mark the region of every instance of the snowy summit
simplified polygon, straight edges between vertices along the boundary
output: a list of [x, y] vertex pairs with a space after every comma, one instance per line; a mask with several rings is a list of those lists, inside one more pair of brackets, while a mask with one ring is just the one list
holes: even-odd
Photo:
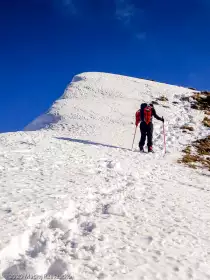
[[[208, 136], [209, 130], [201, 124], [204, 116], [202, 111], [192, 109], [185, 97], [190, 97], [194, 91], [189, 89], [125, 76], [101, 73], [84, 73], [74, 77], [64, 93], [45, 114], [41, 115], [25, 127], [24, 131], [0, 135], [0, 257], [0, 271], [3, 279], [43, 279], [51, 277], [55, 279], [94, 280], [99, 279], [126, 280], [184, 280], [188, 279], [201, 280], [210, 279], [210, 211], [209, 172], [203, 169], [192, 169], [176, 162], [182, 155], [182, 150], [193, 141]], [[153, 102], [158, 114], [165, 119], [166, 146], [167, 154], [164, 153], [163, 136], [163, 123], [154, 120], [154, 154], [140, 154], [138, 147], [140, 132], [138, 127], [134, 143], [134, 149], [131, 150], [135, 129], [135, 114], [142, 102]], [[185, 125], [194, 126], [193, 132], [185, 133], [179, 128]], [[165, 101], [160, 98], [166, 96]]]

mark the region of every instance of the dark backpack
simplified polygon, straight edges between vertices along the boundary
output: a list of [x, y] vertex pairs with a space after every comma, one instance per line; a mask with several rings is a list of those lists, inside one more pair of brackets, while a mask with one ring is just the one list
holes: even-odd
[[152, 121], [152, 108], [149, 104], [145, 103], [142, 103], [140, 107], [140, 111], [141, 121], [147, 122], [145, 123], [148, 124]]

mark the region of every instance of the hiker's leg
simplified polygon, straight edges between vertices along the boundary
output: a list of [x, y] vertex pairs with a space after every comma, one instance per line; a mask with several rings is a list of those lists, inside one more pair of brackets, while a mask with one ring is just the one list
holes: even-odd
[[153, 146], [153, 124], [151, 123], [149, 123], [147, 127], [147, 134], [148, 140], [147, 138], [148, 142], [147, 140], [148, 149], [149, 148]]
[[141, 138], [139, 144], [139, 148], [144, 146], [145, 145], [146, 135], [146, 130], [145, 123], [143, 122], [141, 122], [140, 126]]

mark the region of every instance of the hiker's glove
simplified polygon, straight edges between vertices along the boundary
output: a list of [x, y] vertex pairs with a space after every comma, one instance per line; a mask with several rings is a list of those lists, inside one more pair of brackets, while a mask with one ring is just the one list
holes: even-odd
[[162, 116], [162, 121], [164, 124], [164, 118]]

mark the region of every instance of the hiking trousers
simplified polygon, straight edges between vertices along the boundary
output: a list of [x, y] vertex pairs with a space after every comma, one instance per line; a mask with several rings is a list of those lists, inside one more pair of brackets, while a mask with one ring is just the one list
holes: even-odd
[[144, 123], [146, 122], [141, 122], [140, 125], [140, 130], [141, 136], [139, 144], [139, 147], [143, 147], [145, 144], [146, 138], [147, 136], [147, 145], [148, 147], [152, 147], [153, 143], [153, 123], [151, 122], [148, 124]]

